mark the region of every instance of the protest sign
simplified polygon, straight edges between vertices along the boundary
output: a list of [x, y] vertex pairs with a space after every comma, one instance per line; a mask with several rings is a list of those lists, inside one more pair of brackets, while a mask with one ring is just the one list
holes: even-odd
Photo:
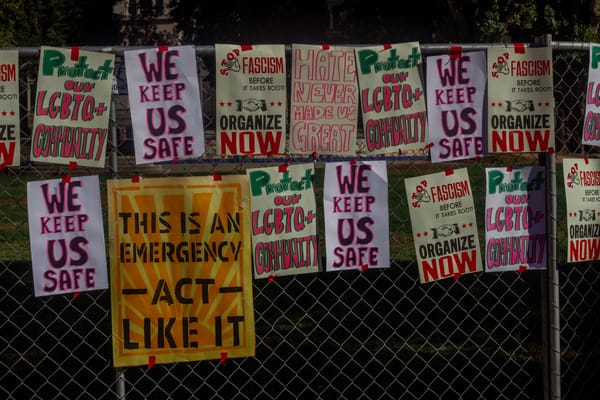
[[432, 162], [441, 162], [475, 158], [484, 155], [484, 123], [483, 119], [486, 84], [486, 62], [485, 51], [464, 53], [457, 57], [452, 55], [430, 56], [426, 58], [427, 94], [427, 108], [428, 122], [432, 145], [430, 152]]
[[255, 278], [260, 278], [318, 272], [319, 264], [315, 197], [312, 179], [314, 168], [312, 164], [300, 164], [288, 166], [284, 164], [279, 167], [271, 167], [246, 169], [250, 181], [252, 212], [252, 244]]
[[203, 122], [194, 46], [180, 46], [164, 49], [160, 48], [124, 51], [124, 55], [133, 132], [136, 164], [145, 164], [157, 162], [174, 161], [201, 156], [205, 151]]
[[7, 167], [20, 165], [20, 123], [19, 100], [19, 77], [18, 50], [0, 50], [0, 166], [5, 166]]
[[418, 41], [398, 44], [372, 47], [355, 48], [365, 141], [364, 152], [372, 154], [395, 153], [401, 150], [403, 154], [420, 153], [429, 142], [425, 96], [421, 77], [422, 57]]
[[512, 47], [501, 48], [491, 47], [487, 49], [488, 93], [488, 151], [493, 153], [506, 152], [547, 152], [555, 148], [553, 84], [552, 51], [551, 47], [525, 48], [519, 44]]
[[35, 296], [43, 296], [66, 293], [75, 293], [108, 288], [108, 282], [103, 224], [98, 176], [72, 178], [68, 183], [60, 179], [27, 182], [28, 216], [30, 242]]
[[149, 178], [134, 182], [130, 180], [108, 180], [108, 214], [111, 261], [111, 294], [114, 366], [146, 365], [153, 356], [156, 363], [219, 359], [224, 352], [229, 358], [253, 356], [255, 351], [250, 236], [248, 183], [247, 176], [224, 176], [218, 181], [211, 177]]
[[589, 57], [588, 78], [585, 114], [585, 120], [583, 128], [583, 135], [582, 144], [600, 146], [600, 58], [600, 44], [590, 43]]
[[563, 159], [563, 170], [565, 186], [568, 236], [568, 262], [596, 261], [600, 259], [600, 159]]
[[287, 106], [285, 50], [284, 45], [243, 45], [215, 44], [215, 51], [217, 64], [216, 91], [217, 155], [254, 155], [281, 154], [285, 153], [286, 118]]
[[114, 55], [77, 49], [65, 49], [42, 46], [37, 83], [36, 101], [31, 142], [31, 160], [60, 164], [69, 164], [75, 161], [78, 165], [94, 167], [104, 167], [107, 141], [113, 79]]
[[524, 268], [531, 269], [546, 269], [547, 242], [546, 231], [545, 192], [545, 173], [543, 167], [524, 167], [519, 169], [505, 168], [486, 168], [486, 218], [485, 222], [486, 236], [486, 272], [519, 271]]
[[467, 168], [458, 169], [405, 179], [405, 185], [416, 252], [420, 279], [420, 283], [426, 283], [449, 277], [457, 278], [464, 274], [482, 271], [482, 264], [472, 192], [467, 170]]
[[325, 167], [324, 190], [324, 207], [327, 263], [326, 267], [327, 271], [337, 271], [353, 269], [389, 267], [390, 263], [389, 242], [389, 225], [387, 167], [385, 161], [360, 161], [352, 162], [327, 163]]
[[290, 135], [289, 152], [297, 154], [318, 154], [355, 155], [356, 149], [358, 106], [358, 85], [356, 79], [354, 49], [337, 46], [318, 46], [294, 44], [292, 48], [292, 62], [290, 124]]

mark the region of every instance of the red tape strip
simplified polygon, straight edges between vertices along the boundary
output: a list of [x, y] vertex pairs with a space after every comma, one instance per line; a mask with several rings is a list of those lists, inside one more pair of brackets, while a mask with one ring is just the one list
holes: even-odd
[[451, 46], [450, 49], [450, 58], [453, 59], [460, 59], [462, 56], [462, 47], [460, 46]]
[[80, 50], [78, 46], [72, 46], [71, 48], [70, 59], [73, 61], [78, 61], [79, 59], [79, 50]]
[[391, 44], [383, 44], [383, 48], [384, 50], [388, 50], [392, 48]]
[[589, 164], [589, 160], [588, 157], [585, 157], [584, 160], [585, 164]]
[[329, 50], [330, 48], [329, 44], [322, 44], [322, 50]]
[[519, 273], [522, 273], [528, 269], [528, 267], [524, 265], [521, 265], [518, 270]]
[[220, 355], [220, 363], [224, 365], [226, 362], [228, 357], [228, 353], [224, 352], [221, 352]]
[[280, 165], [279, 166], [278, 171], [281, 173], [287, 172], [287, 165], [288, 164], [284, 163]]
[[70, 183], [71, 181], [71, 175], [68, 175], [64, 177], [63, 176], [62, 181], [64, 183]]
[[222, 176], [219, 174], [214, 174], [213, 176], [213, 180], [216, 181], [222, 181]]
[[514, 48], [516, 54], [525, 54], [525, 47], [523, 43], [515, 43], [513, 44]]
[[137, 175], [139, 176], [136, 176], [132, 177], [131, 181], [134, 183], [139, 183], [141, 179], [141, 176]]
[[148, 364], [147, 368], [150, 369], [156, 364], [156, 357], [152, 355], [150, 355], [148, 360]]
[[249, 51], [253, 49], [252, 45], [246, 44], [245, 45], [241, 45], [241, 50], [244, 51]]
[[450, 175], [454, 174], [454, 172], [453, 168], [449, 168], [445, 170], [445, 174], [446, 176], [450, 176]]
[[166, 45], [159, 45], [158, 48], [158, 52], [164, 52], [168, 51], [168, 46]]
[[77, 167], [77, 165], [78, 165], [76, 161], [70, 161], [69, 164], [69, 169], [70, 171], [74, 171]]
[[363, 264], [361, 267], [361, 271], [363, 272], [367, 271], [369, 267], [368, 266], [367, 264]]

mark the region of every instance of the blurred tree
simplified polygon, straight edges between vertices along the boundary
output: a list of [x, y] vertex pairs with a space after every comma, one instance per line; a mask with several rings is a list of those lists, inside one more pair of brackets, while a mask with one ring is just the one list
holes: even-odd
[[116, 44], [120, 42], [118, 20], [113, 16], [112, 9], [115, 0], [102, 1], [88, 0], [4, 0], [0, 5], [0, 45], [4, 47], [51, 45], [83, 45]]
[[311, 0], [303, 1], [281, 0], [277, 2], [262, 0], [251, 2], [238, 0], [226, 3], [206, 2], [200, 3], [194, 0], [171, 0], [172, 15], [182, 33], [185, 43], [210, 44], [217, 42], [319, 42], [335, 40], [351, 43], [374, 43], [416, 40], [423, 42], [488, 42], [528, 41], [538, 35], [549, 33], [559, 40], [587, 41], [600, 39], [599, 34], [600, 0], [545, 0], [541, 1], [521, 0], [432, 0], [404, 2], [375, 0]]

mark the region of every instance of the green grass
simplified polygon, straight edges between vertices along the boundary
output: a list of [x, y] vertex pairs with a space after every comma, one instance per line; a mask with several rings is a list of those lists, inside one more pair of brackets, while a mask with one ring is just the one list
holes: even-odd
[[[416, 259], [404, 182], [406, 177], [419, 176], [442, 171], [450, 166], [455, 169], [467, 167], [473, 193], [477, 220], [479, 228], [481, 245], [483, 246], [485, 236], [483, 228], [485, 208], [485, 166], [484, 162], [476, 163], [433, 164], [427, 161], [409, 163], [393, 162], [388, 163], [390, 254], [392, 259], [402, 263]], [[0, 258], [0, 262], [5, 263], [13, 261], [27, 261], [31, 259], [27, 218], [27, 208], [26, 187], [27, 181], [42, 179], [34, 175], [16, 175], [11, 171], [4, 170], [0, 176]], [[560, 163], [557, 167], [557, 183], [558, 257], [559, 263], [566, 261], [567, 241], [566, 235], [565, 200], [563, 185], [562, 166]], [[322, 210], [322, 189], [324, 168], [317, 167], [316, 171], [315, 182], [317, 209], [319, 213], [319, 230], [322, 251], [324, 251], [324, 230]], [[106, 193], [105, 176], [101, 180], [101, 193], [104, 198]], [[102, 198], [102, 203], [106, 204], [106, 199]]]

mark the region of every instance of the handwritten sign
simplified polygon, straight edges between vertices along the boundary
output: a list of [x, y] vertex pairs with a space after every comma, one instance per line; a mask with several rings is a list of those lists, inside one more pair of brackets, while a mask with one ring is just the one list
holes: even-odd
[[483, 129], [483, 112], [486, 84], [486, 59], [485, 52], [472, 52], [462, 54], [459, 58], [450, 55], [430, 56], [426, 58], [427, 86], [427, 114], [432, 146], [430, 152], [432, 162], [442, 162], [454, 160], [470, 159], [484, 155]]
[[356, 48], [357, 70], [365, 140], [365, 152], [370, 154], [397, 153], [399, 149], [404, 153], [417, 153], [429, 143], [425, 96], [420, 74], [422, 61], [419, 43], [410, 42], [400, 44], [372, 47]]
[[327, 262], [327, 271], [338, 271], [352, 269], [390, 267], [389, 244], [389, 225], [387, 170], [386, 161], [377, 161], [365, 162], [353, 162], [326, 163], [324, 186], [324, 204]]
[[19, 77], [18, 50], [0, 50], [0, 166], [20, 166], [20, 123], [19, 100]]
[[482, 271], [482, 265], [472, 192], [467, 170], [463, 168], [450, 172], [443, 172], [405, 179], [405, 185], [419, 270], [420, 282], [426, 283], [449, 277], [457, 278], [464, 274]]
[[216, 84], [217, 96], [216, 112], [217, 122], [217, 152], [221, 155], [230, 155], [281, 154], [285, 153], [286, 120], [287, 103], [285, 51], [284, 45], [238, 45], [216, 44], [215, 49], [217, 64]]
[[108, 130], [113, 80], [114, 55], [88, 51], [64, 49], [42, 46], [37, 83], [36, 101], [31, 144], [31, 160], [60, 164], [69, 164], [74, 161], [83, 166], [104, 167]]
[[568, 237], [568, 262], [596, 261], [600, 259], [600, 159], [585, 160], [581, 159], [563, 159], [563, 168], [566, 198]]
[[124, 51], [133, 132], [136, 164], [170, 161], [198, 157], [204, 154], [204, 132], [194, 46], [181, 46], [166, 49], [149, 49]]
[[105, 245], [98, 176], [72, 178], [70, 182], [60, 180], [32, 181], [27, 183], [28, 213], [29, 229], [35, 296], [42, 296], [89, 291], [108, 288], [108, 282]]
[[356, 79], [354, 49], [336, 46], [327, 47], [293, 44], [292, 49], [292, 63], [290, 125], [290, 135], [289, 152], [299, 154], [320, 154], [353, 155], [356, 151], [356, 138], [358, 111], [358, 87]]
[[521, 49], [517, 51], [515, 47], [505, 48], [490, 47], [487, 51], [488, 89], [488, 151], [493, 153], [506, 152], [546, 152], [555, 147], [553, 83], [552, 52], [550, 47]]
[[129, 180], [108, 180], [109, 234], [111, 252], [111, 293], [114, 366], [146, 365], [152, 355], [158, 363], [215, 359], [220, 359], [222, 353], [227, 353], [229, 358], [252, 356], [255, 350], [251, 263], [248, 181], [247, 176], [223, 176], [220, 182], [209, 177], [161, 178], [144, 179], [136, 183]]
[[485, 222], [486, 236], [486, 272], [510, 271], [519, 270], [522, 266], [531, 269], [546, 269], [547, 238], [546, 232], [545, 193], [545, 173], [543, 167], [525, 167], [508, 171], [506, 168], [486, 168], [486, 218]]
[[585, 120], [583, 130], [583, 135], [582, 144], [600, 146], [600, 58], [600, 44], [590, 44], [589, 59], [587, 93], [586, 97]]
[[246, 169], [250, 184], [252, 204], [252, 238], [254, 273], [255, 278], [270, 278], [268, 277], [318, 272], [319, 264], [315, 195], [312, 180], [314, 169], [313, 164], [296, 164], [285, 168], [273, 167]]

